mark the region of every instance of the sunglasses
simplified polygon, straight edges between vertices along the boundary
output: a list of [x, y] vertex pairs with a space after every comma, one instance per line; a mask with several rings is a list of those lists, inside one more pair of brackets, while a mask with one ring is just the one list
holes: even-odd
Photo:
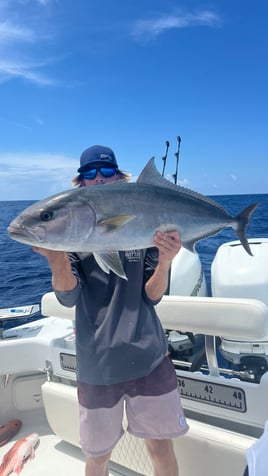
[[99, 171], [104, 178], [108, 178], [112, 177], [116, 174], [117, 170], [115, 167], [96, 167], [94, 168], [93, 168], [83, 172], [82, 173], [83, 178], [87, 180], [92, 180], [96, 178], [97, 174]]

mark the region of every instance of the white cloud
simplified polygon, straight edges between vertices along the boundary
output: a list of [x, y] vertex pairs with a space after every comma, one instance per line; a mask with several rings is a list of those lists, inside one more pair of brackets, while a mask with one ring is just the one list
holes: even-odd
[[23, 130], [32, 131], [35, 127], [36, 125], [40, 127], [44, 126], [45, 125], [45, 121], [40, 117], [36, 116], [30, 117], [31, 118], [25, 120], [25, 122], [20, 122], [16, 120], [9, 120], [2, 116], [0, 116], [0, 122], [4, 124], [8, 124], [8, 125], [13, 127], [14, 128], [25, 129]]
[[78, 160], [64, 155], [43, 153], [31, 153], [20, 154], [14, 153], [4, 154], [0, 154], [0, 200], [8, 200], [39, 199], [61, 191], [72, 188], [71, 179], [75, 176], [78, 165]]
[[[16, 153], [0, 154], [0, 158], [1, 170], [4, 163], [7, 171], [15, 170], [21, 169], [25, 173], [29, 174], [39, 172], [41, 175], [44, 171], [49, 173], [52, 170], [61, 170], [72, 169], [77, 168], [78, 164], [76, 159], [63, 155], [56, 154], [42, 153], [35, 153], [32, 152], [28, 153]], [[1, 176], [2, 171], [0, 171]]]
[[29, 28], [13, 24], [10, 21], [6, 20], [7, 21], [0, 22], [0, 40], [2, 43], [5, 42], [24, 41], [28, 42], [34, 40], [35, 36], [34, 32], [30, 29]]
[[46, 6], [51, 3], [52, 3], [52, 0], [37, 0], [37, 2], [41, 5]]
[[36, 70], [40, 66], [37, 64], [27, 64], [27, 62], [22, 63], [20, 60], [10, 60], [0, 59], [0, 81], [4, 82], [13, 78], [21, 78], [23, 79], [39, 85], [53, 85], [57, 84], [57, 81]]
[[48, 64], [51, 63], [51, 59], [46, 61], [48, 62], [41, 64], [37, 62], [35, 63], [31, 61], [21, 61], [20, 59], [12, 58], [0, 58], [0, 84], [16, 78], [25, 80], [41, 86], [56, 86], [60, 84], [58, 80], [48, 76], [48, 75], [40, 71], [40, 67], [44, 67]]
[[35, 123], [39, 125], [39, 126], [43, 126], [45, 123], [40, 117], [36, 117], [35, 119]]
[[[46, 6], [50, 4], [55, 2], [57, 0], [17, 0], [19, 4], [23, 5], [32, 4], [36, 3], [42, 5], [42, 6]], [[10, 0], [5, 0], [8, 1]]]
[[[40, 64], [40, 60], [36, 60], [36, 51], [40, 44], [45, 41], [53, 41], [53, 36], [49, 34], [49, 28], [45, 21], [41, 23], [32, 17], [31, 18], [30, 9], [26, 9], [26, 5], [31, 2], [23, 0], [21, 0], [16, 3], [22, 7], [16, 14], [16, 8], [12, 9], [12, 3], [7, 1], [0, 6], [0, 83], [8, 81], [12, 79], [20, 79], [44, 86], [50, 86], [60, 84], [40, 69], [57, 60], [47, 57]], [[34, 0], [34, 2], [44, 6], [52, 1], [46, 0]]]
[[220, 25], [220, 19], [217, 13], [206, 10], [193, 13], [189, 13], [181, 10], [171, 14], [164, 14], [160, 16], [149, 19], [139, 20], [134, 24], [132, 33], [136, 40], [145, 40], [151, 39], [169, 30], [174, 29], [188, 28], [190, 27], [201, 26], [214, 27]]
[[192, 183], [186, 178], [182, 179], [184, 180], [180, 180], [179, 178], [178, 183], [179, 185], [186, 188], [190, 187], [190, 183]]

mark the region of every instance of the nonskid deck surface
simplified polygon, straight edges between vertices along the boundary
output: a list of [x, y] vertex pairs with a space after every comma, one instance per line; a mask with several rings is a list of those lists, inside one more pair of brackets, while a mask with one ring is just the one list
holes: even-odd
[[[67, 476], [84, 476], [85, 468], [85, 458], [80, 448], [63, 441], [51, 431], [50, 427], [46, 422], [30, 421], [23, 421], [23, 425], [15, 437], [6, 444], [0, 448], [0, 461], [2, 462], [3, 457], [15, 443], [18, 440], [34, 432], [39, 434], [40, 440], [35, 452], [35, 457], [26, 461], [21, 472], [21, 476], [57, 476], [60, 474]], [[111, 462], [110, 467], [109, 476], [137, 476], [139, 474], [119, 466]]]

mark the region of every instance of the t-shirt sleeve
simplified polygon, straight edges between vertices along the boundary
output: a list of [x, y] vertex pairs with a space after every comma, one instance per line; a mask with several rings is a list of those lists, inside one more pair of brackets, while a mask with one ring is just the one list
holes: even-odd
[[80, 295], [80, 285], [78, 282], [77, 287], [73, 289], [68, 291], [60, 291], [53, 288], [53, 290], [60, 304], [61, 304], [66, 307], [73, 307], [76, 303], [77, 302]]
[[72, 271], [73, 275], [76, 277], [77, 281], [77, 285], [74, 289], [66, 291], [60, 291], [53, 288], [53, 290], [57, 298], [60, 303], [61, 304], [66, 307], [73, 307], [76, 303], [77, 302], [80, 295], [81, 287], [81, 283], [78, 268], [79, 263], [79, 259], [75, 254], [71, 253], [69, 253], [69, 258], [71, 263]]

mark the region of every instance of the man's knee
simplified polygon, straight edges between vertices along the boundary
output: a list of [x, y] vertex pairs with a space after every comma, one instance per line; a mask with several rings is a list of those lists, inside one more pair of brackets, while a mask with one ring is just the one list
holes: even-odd
[[147, 449], [150, 455], [153, 459], [157, 458], [158, 459], [169, 458], [174, 455], [173, 445], [172, 440], [167, 439], [165, 440], [151, 439], [147, 439], [146, 442]]
[[105, 454], [107, 455], [93, 457], [89, 456], [86, 459], [86, 469], [88, 472], [88, 474], [95, 474], [94, 471], [98, 474], [105, 474], [105, 471], [108, 467], [109, 460], [111, 455], [111, 453]]
[[146, 441], [146, 446], [154, 468], [155, 474], [158, 476], [178, 476], [178, 466], [177, 461], [173, 447], [173, 443], [172, 440], [155, 440], [151, 439]]

